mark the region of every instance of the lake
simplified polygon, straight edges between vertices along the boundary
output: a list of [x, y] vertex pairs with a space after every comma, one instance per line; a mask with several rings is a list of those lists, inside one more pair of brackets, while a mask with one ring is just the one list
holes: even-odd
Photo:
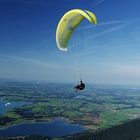
[[[8, 101], [7, 102], [4, 98], [0, 98], [0, 115], [4, 114], [7, 110], [18, 107], [29, 104], [31, 104], [31, 102], [19, 101], [12, 102]], [[6, 106], [7, 103], [11, 103], [9, 104]]]
[[30, 135], [47, 136], [52, 138], [56, 137], [67, 136], [65, 135], [70, 135], [78, 133], [81, 133], [87, 130], [83, 127], [77, 124], [71, 124], [68, 122], [60, 119], [56, 119], [52, 121], [47, 123], [29, 123], [17, 125], [9, 127], [5, 129], [0, 129], [0, 136], [23, 136]]

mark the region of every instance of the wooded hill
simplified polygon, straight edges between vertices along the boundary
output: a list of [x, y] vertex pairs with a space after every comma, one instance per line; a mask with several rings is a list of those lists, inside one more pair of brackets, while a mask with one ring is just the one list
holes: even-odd
[[114, 126], [110, 128], [94, 133], [92, 132], [88, 132], [81, 134], [68, 137], [64, 137], [64, 138], [60, 140], [140, 140], [140, 119], [135, 119], [137, 120], [134, 120], [124, 123], [120, 125]]

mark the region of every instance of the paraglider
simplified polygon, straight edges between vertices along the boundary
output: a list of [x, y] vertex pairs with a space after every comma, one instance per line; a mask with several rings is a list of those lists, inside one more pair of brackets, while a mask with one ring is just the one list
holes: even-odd
[[76, 92], [79, 90], [83, 90], [85, 87], [85, 85], [82, 80], [79, 82], [81, 83], [74, 87], [74, 88]]
[[[69, 42], [71, 37], [72, 37], [72, 35], [76, 28], [78, 28], [82, 21], [86, 19], [92, 24], [97, 24], [97, 19], [95, 15], [91, 12], [86, 10], [76, 9], [72, 9], [74, 10], [71, 10], [64, 14], [64, 15], [59, 22], [58, 27], [57, 25], [56, 35], [56, 39], [57, 47], [62, 51], [67, 51], [68, 45]], [[79, 90], [83, 90], [85, 87], [85, 85], [81, 80], [79, 85], [78, 83], [78, 85], [74, 87], [75, 91]]]
[[11, 105], [11, 103], [5, 103], [5, 106], [7, 106]]
[[89, 22], [93, 24], [97, 24], [97, 19], [95, 15], [91, 12], [86, 10], [76, 9], [68, 11], [65, 15], [64, 13], [64, 15], [61, 19], [57, 27], [56, 34], [56, 39], [57, 47], [62, 51], [67, 51], [67, 47], [70, 39], [75, 29], [79, 26], [81, 22], [85, 19], [89, 20]]

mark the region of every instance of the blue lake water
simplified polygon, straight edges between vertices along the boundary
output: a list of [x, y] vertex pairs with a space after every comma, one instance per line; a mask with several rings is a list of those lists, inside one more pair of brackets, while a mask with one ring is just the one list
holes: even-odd
[[87, 130], [83, 127], [77, 124], [71, 124], [66, 121], [58, 119], [52, 121], [51, 122], [45, 123], [29, 123], [17, 125], [9, 127], [10, 128], [2, 129], [0, 131], [0, 136], [22, 136], [31, 135], [46, 136], [54, 138], [52, 137], [58, 137], [63, 136], [70, 135], [78, 133], [81, 133]]
[[[18, 107], [29, 104], [31, 104], [31, 103], [23, 101], [19, 101], [11, 102], [7, 101], [3, 98], [0, 98], [0, 115], [4, 114], [7, 110]], [[11, 104], [9, 105], [7, 105], [7, 106], [4, 104], [9, 103]]]

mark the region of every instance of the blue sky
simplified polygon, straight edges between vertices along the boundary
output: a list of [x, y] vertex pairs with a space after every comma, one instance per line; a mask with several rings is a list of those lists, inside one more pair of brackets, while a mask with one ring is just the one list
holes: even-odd
[[[140, 85], [140, 13], [140, 0], [73, 0], [0, 0], [0, 78], [27, 80], [29, 79], [34, 80], [42, 80], [50, 82], [77, 82], [81, 76], [84, 81], [89, 83], [108, 84], [125, 84]], [[56, 47], [55, 35], [58, 22], [65, 12], [75, 8], [84, 9], [91, 11], [98, 17], [98, 25], [92, 26], [86, 19], [75, 32], [69, 44], [68, 52], [62, 52]]]

